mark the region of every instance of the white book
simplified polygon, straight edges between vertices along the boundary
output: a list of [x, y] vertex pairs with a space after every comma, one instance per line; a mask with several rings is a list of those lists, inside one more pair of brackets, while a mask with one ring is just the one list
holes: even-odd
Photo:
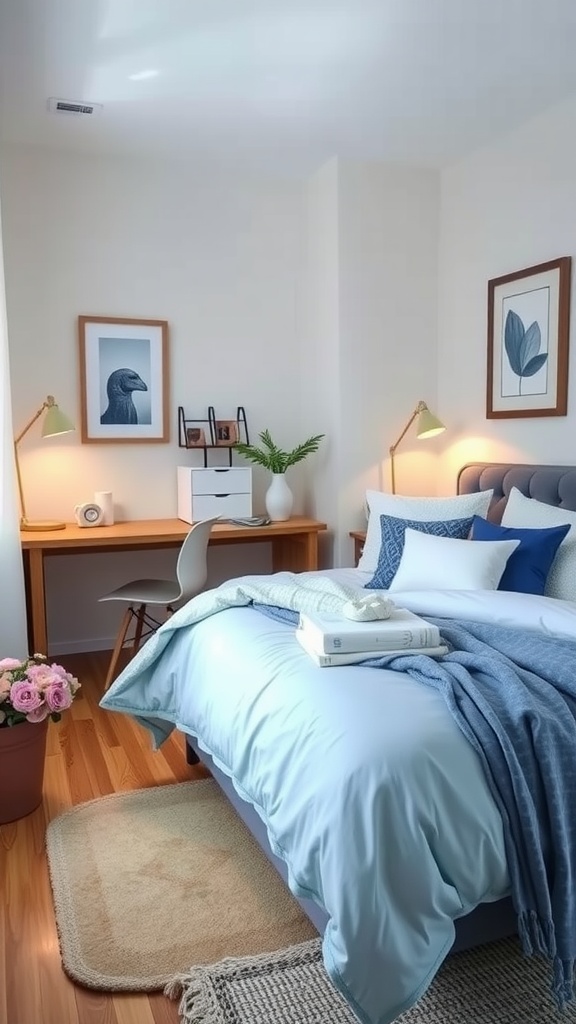
[[403, 656], [419, 654], [425, 654], [431, 657], [439, 657], [448, 653], [448, 647], [444, 645], [430, 647], [390, 650], [379, 650], [334, 654], [326, 654], [315, 650], [310, 640], [310, 635], [303, 630], [297, 628], [295, 637], [306, 652], [319, 667], [333, 667], [357, 664], [371, 658], [380, 658], [384, 656]]
[[388, 619], [359, 622], [342, 617], [300, 612], [299, 628], [308, 633], [313, 640], [314, 649], [324, 654], [343, 653], [354, 653], [359, 651], [376, 650], [383, 651], [418, 647], [437, 646], [441, 644], [439, 628], [406, 609], [396, 608]]

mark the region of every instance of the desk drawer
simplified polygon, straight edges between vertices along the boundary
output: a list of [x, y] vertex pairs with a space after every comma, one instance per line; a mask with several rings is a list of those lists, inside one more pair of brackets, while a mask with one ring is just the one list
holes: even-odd
[[252, 502], [250, 494], [224, 494], [194, 495], [192, 501], [192, 509], [193, 521], [201, 520], [215, 516], [220, 516], [224, 518], [237, 517], [248, 517], [252, 515]]
[[189, 484], [192, 495], [205, 495], [243, 493], [251, 493], [251, 469], [236, 467], [208, 468], [185, 468], [189, 476]]

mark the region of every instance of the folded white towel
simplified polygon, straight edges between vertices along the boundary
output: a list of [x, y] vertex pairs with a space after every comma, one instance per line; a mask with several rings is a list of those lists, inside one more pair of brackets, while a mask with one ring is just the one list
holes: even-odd
[[394, 610], [395, 606], [393, 601], [376, 593], [371, 593], [364, 596], [352, 599], [344, 604], [342, 608], [342, 614], [348, 618], [357, 621], [371, 621], [388, 619]]

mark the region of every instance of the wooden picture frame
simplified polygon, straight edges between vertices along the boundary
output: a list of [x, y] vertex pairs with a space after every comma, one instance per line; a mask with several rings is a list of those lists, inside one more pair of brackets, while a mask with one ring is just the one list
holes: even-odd
[[239, 428], [236, 420], [215, 420], [214, 424], [215, 436], [215, 446], [230, 447], [239, 442]]
[[571, 257], [563, 257], [488, 281], [488, 330], [486, 415], [487, 419], [556, 416], [565, 416], [567, 412], [571, 274]]
[[164, 443], [169, 441], [168, 321], [96, 316], [78, 316], [78, 325], [82, 443]]
[[203, 448], [207, 445], [205, 432], [203, 428], [195, 427], [186, 427], [186, 447], [190, 448], [197, 447]]

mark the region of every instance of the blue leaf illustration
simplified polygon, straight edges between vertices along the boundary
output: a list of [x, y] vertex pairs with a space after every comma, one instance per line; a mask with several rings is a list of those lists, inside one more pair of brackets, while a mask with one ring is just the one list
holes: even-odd
[[523, 375], [531, 375], [524, 372], [531, 359], [540, 352], [541, 336], [540, 327], [535, 320], [526, 331], [520, 349], [520, 363], [523, 369]]
[[536, 355], [524, 366], [522, 376], [525, 377], [531, 377], [537, 373], [545, 363], [548, 357], [548, 353], [543, 353]]
[[521, 349], [525, 334], [524, 327], [521, 318], [513, 310], [509, 310], [506, 318], [505, 329], [505, 347], [512, 371], [518, 376], [522, 376]]
[[525, 331], [522, 319], [513, 310], [509, 310], [506, 318], [505, 327], [504, 343], [511, 369], [520, 379], [535, 375], [548, 359], [548, 353], [539, 353], [541, 342], [541, 332], [538, 324], [535, 320]]

